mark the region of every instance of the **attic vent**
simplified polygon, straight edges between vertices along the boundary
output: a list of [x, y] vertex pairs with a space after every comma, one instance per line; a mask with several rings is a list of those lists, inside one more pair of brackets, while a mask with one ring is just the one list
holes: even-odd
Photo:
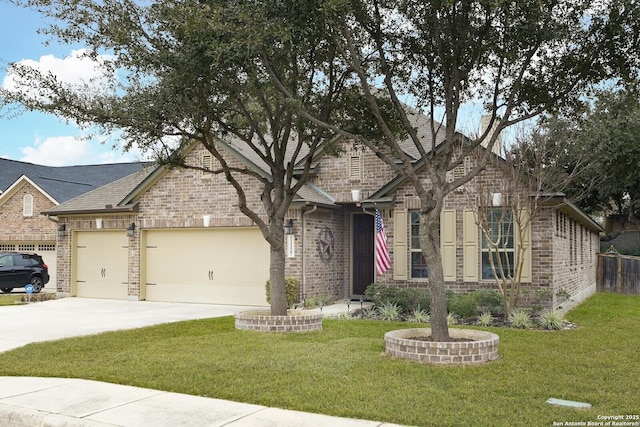
[[[202, 168], [206, 170], [212, 170], [212, 156], [209, 154], [207, 154], [202, 156]], [[203, 170], [201, 175], [203, 176], [201, 177], [211, 177], [210, 173]]]
[[349, 159], [348, 166], [349, 168], [348, 172], [350, 180], [355, 181], [362, 181], [362, 150], [354, 146], [349, 152]]
[[459, 165], [452, 170], [447, 172], [446, 177], [447, 181], [450, 182], [463, 177], [467, 174], [473, 169], [474, 165], [474, 159], [468, 155], [464, 160], [463, 164]]

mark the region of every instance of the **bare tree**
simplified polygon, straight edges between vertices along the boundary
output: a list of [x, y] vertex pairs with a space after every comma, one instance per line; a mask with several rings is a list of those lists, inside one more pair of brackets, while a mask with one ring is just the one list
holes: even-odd
[[[523, 275], [526, 252], [531, 250], [531, 241], [530, 232], [532, 224], [547, 210], [557, 208], [568, 201], [563, 190], [572, 186], [574, 182], [583, 176], [588, 175], [589, 166], [585, 160], [573, 157], [568, 165], [567, 141], [557, 141], [550, 139], [549, 135], [536, 131], [532, 131], [519, 137], [514, 145], [505, 151], [504, 157], [494, 156], [490, 162], [499, 172], [499, 178], [490, 186], [480, 179], [477, 188], [477, 196], [476, 221], [482, 233], [482, 246], [485, 251], [483, 263], [488, 263], [491, 275], [503, 298], [504, 312], [508, 314], [517, 307], [522, 291]], [[596, 182], [592, 180], [588, 184], [582, 179], [585, 195]]]

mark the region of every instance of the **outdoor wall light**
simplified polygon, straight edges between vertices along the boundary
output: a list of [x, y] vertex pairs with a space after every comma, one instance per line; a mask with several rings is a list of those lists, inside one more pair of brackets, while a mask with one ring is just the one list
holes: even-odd
[[57, 234], [58, 238], [62, 238], [65, 236], [66, 232], [66, 224], [60, 224], [57, 230]]
[[136, 226], [135, 223], [131, 223], [126, 229], [127, 237], [134, 237], [134, 234]]
[[284, 227], [283, 225], [285, 235], [292, 235], [293, 233], [293, 219], [287, 219], [289, 220], [285, 220]]

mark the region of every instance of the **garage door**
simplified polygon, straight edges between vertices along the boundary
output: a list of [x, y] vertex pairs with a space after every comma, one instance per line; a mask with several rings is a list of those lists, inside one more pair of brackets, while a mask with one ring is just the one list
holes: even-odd
[[266, 305], [264, 286], [269, 274], [269, 246], [257, 228], [217, 228], [213, 229], [181, 230], [151, 230], [146, 232], [146, 299], [150, 301], [164, 301], [248, 305]]
[[124, 230], [104, 231], [80, 232], [76, 233], [76, 295], [80, 297], [122, 299], [127, 299], [128, 293], [128, 239]]
[[56, 289], [56, 269], [57, 265], [56, 248], [56, 243], [54, 242], [40, 241], [42, 242], [0, 242], [0, 252], [12, 252], [10, 251], [36, 253], [42, 256], [43, 260], [48, 267], [50, 278], [49, 282], [45, 285], [45, 289], [55, 291]]

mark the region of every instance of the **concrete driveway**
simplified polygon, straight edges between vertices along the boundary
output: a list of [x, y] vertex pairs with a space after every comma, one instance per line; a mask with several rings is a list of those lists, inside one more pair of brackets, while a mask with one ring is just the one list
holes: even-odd
[[171, 303], [80, 298], [74, 297], [16, 306], [0, 306], [0, 353], [33, 342], [39, 342], [116, 330], [131, 329], [158, 324], [197, 319], [227, 316], [251, 307], [179, 303]]

